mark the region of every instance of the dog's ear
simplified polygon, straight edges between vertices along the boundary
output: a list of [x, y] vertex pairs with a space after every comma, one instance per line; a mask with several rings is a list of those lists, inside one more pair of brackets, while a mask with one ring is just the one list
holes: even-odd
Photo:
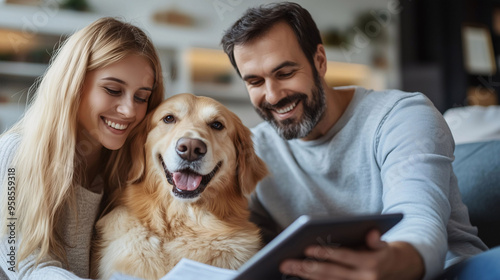
[[130, 142], [129, 146], [131, 159], [131, 166], [128, 175], [128, 183], [136, 183], [141, 182], [145, 174], [145, 164], [146, 160], [145, 151], [145, 145], [148, 133], [150, 129], [150, 113], [133, 131], [130, 136]]
[[238, 117], [235, 122], [236, 126], [236, 138], [234, 142], [237, 154], [237, 166], [238, 182], [243, 194], [247, 195], [251, 193], [255, 190], [257, 183], [261, 180], [268, 174], [268, 170], [263, 160], [259, 158], [255, 152], [251, 135], [251, 131], [241, 123], [241, 121]]

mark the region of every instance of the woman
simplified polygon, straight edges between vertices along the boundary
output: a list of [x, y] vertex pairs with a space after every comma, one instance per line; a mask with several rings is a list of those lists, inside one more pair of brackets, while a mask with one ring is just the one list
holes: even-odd
[[105, 207], [109, 205], [111, 194], [125, 185], [134, 151], [129, 144], [134, 135], [134, 129], [144, 118], [146, 114], [157, 106], [163, 98], [163, 87], [161, 66], [156, 51], [147, 35], [137, 27], [111, 18], [102, 18], [71, 36], [57, 52], [39, 85], [34, 98], [22, 119], [0, 138], [0, 154], [1, 210], [4, 233], [0, 245], [0, 265], [7, 276], [12, 279], [34, 276], [44, 279], [75, 279], [89, 277], [90, 245], [94, 223]]

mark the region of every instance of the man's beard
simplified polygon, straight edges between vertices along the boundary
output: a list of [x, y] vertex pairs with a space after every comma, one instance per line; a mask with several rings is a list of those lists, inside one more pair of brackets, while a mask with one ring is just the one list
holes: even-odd
[[[313, 71], [315, 85], [311, 90], [312, 96], [310, 100], [307, 100], [307, 95], [303, 93], [295, 93], [280, 100], [277, 104], [272, 105], [265, 100], [259, 107], [255, 107], [256, 112], [274, 128], [281, 137], [287, 140], [298, 138], [305, 138], [319, 122], [325, 112], [326, 106], [325, 94], [318, 75], [316, 71]], [[294, 104], [300, 101], [303, 105], [303, 114], [300, 119], [294, 118], [290, 118], [280, 121], [275, 119], [272, 113], [273, 109], [285, 108], [288, 105]]]

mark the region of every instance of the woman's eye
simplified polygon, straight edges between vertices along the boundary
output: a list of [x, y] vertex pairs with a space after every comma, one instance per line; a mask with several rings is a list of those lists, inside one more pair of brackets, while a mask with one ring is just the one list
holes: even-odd
[[175, 122], [175, 120], [174, 116], [170, 115], [168, 115], [164, 117], [163, 120], [165, 123], [171, 123]]
[[143, 98], [136, 96], [134, 98], [137, 102], [142, 103], [147, 103], [148, 101], [148, 99]]
[[224, 127], [225, 126], [221, 123], [217, 121], [216, 121], [212, 123], [211, 122], [210, 126], [215, 129], [218, 130], [222, 130]]
[[118, 95], [122, 92], [119, 90], [115, 90], [105, 87], [104, 88], [105, 90], [108, 94], [113, 95]]

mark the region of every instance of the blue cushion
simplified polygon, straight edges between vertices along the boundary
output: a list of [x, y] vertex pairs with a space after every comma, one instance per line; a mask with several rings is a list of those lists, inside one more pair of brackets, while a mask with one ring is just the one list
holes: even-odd
[[441, 276], [435, 279], [444, 280], [454, 280], [458, 279], [462, 280], [466, 280], [470, 279], [475, 280], [496, 280], [500, 279], [500, 247], [497, 247], [477, 255], [466, 260], [455, 264], [448, 268]]
[[480, 238], [490, 247], [500, 245], [500, 140], [471, 143], [457, 145], [455, 151], [455, 160], [453, 164], [454, 171], [458, 180], [458, 185], [462, 195], [462, 199], [469, 209], [470, 218], [472, 224], [478, 227]]

